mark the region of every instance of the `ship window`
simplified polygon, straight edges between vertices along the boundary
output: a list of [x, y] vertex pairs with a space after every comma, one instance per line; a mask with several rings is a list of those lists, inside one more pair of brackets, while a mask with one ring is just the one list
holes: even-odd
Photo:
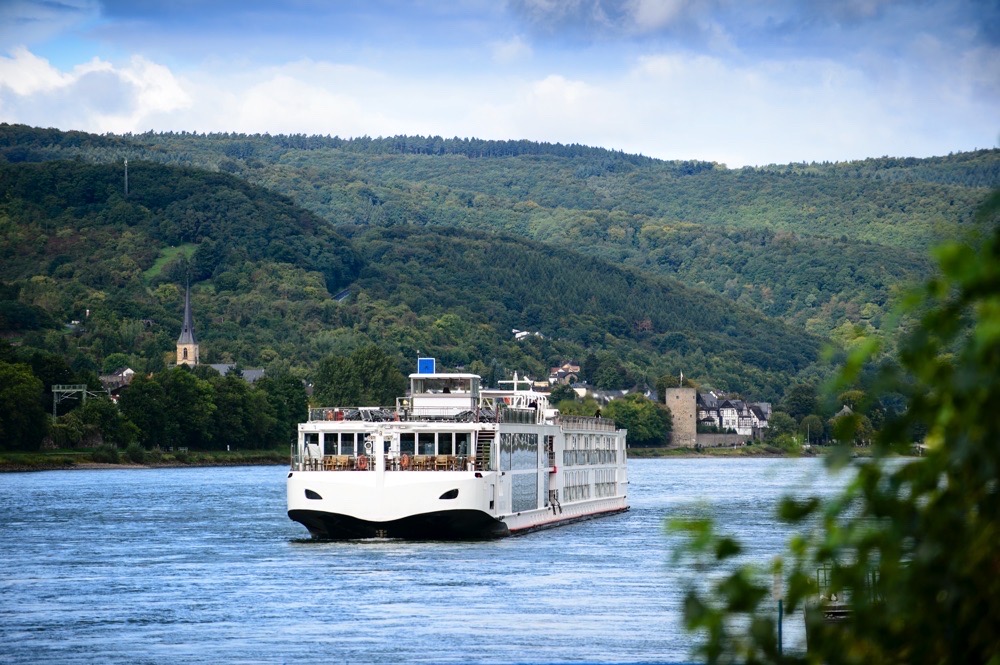
[[407, 454], [411, 456], [415, 454], [415, 434], [411, 432], [409, 433], [400, 433], [400, 454]]
[[453, 443], [453, 433], [439, 433], [438, 437], [437, 454], [442, 455], [452, 455], [454, 450]]
[[338, 437], [336, 433], [326, 432], [328, 433], [323, 434], [323, 447], [324, 455], [338, 455]]
[[311, 432], [304, 434], [304, 443], [307, 445], [312, 445], [319, 446], [319, 433]]
[[460, 432], [455, 434], [455, 455], [466, 456], [470, 454], [470, 448], [469, 444], [470, 440], [470, 433], [466, 432]]
[[435, 455], [435, 433], [428, 433], [422, 432], [418, 434], [418, 455]]

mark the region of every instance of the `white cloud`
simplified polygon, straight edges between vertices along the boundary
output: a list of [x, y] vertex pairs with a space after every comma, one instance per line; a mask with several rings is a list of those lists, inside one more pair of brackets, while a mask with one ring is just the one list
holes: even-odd
[[135, 86], [138, 92], [136, 99], [138, 117], [153, 112], [167, 112], [190, 106], [192, 101], [179, 82], [167, 67], [149, 61], [139, 56], [131, 57], [129, 66], [120, 71], [121, 78]]
[[503, 41], [499, 41], [491, 43], [492, 58], [494, 62], [502, 64], [507, 64], [526, 59], [532, 55], [532, 48], [521, 36], [515, 36], [510, 39]]
[[139, 129], [150, 115], [174, 111], [191, 105], [192, 101], [181, 84], [167, 68], [137, 56], [132, 57], [126, 66], [116, 67], [111, 63], [96, 58], [75, 67], [69, 72], [61, 72], [45, 60], [19, 46], [8, 59], [0, 57], [0, 120], [87, 130], [97, 132], [124, 132]]
[[997, 129], [995, 109], [997, 61], [989, 51], [966, 53], [960, 64], [931, 43], [923, 45], [930, 56], [943, 59], [938, 69], [911, 69], [871, 54], [862, 67], [819, 58], [734, 64], [720, 57], [658, 52], [631, 60], [628, 68], [576, 69], [574, 74], [550, 61], [541, 75], [513, 68], [441, 72], [425, 77], [390, 70], [303, 60], [276, 66], [225, 71], [219, 63], [181, 75], [160, 64], [136, 56], [120, 66], [96, 58], [65, 73], [22, 48], [0, 63], [0, 121], [102, 132], [173, 130], [336, 134], [342, 136], [414, 134], [581, 143], [672, 159], [703, 159], [731, 165], [853, 159], [879, 155], [924, 156], [993, 145]]
[[630, 0], [628, 8], [630, 12], [632, 23], [639, 32], [650, 32], [659, 30], [673, 23], [682, 13], [688, 4], [686, 0]]
[[24, 47], [20, 46], [13, 49], [10, 57], [0, 57], [0, 88], [7, 88], [16, 95], [25, 96], [55, 89], [70, 84], [72, 76], [60, 72], [45, 60], [34, 55]]

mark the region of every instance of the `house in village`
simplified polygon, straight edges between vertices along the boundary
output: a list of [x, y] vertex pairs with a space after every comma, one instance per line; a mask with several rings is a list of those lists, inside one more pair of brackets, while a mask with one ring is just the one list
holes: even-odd
[[767, 402], [750, 403], [743, 400], [721, 396], [712, 391], [705, 393], [697, 393], [696, 408], [697, 426], [702, 430], [714, 429], [720, 432], [734, 431], [738, 435], [757, 437], [760, 431], [767, 428], [771, 410], [771, 404]]
[[580, 365], [577, 361], [568, 361], [557, 367], [550, 368], [549, 381], [550, 385], [562, 384], [567, 385], [571, 385], [579, 383]]
[[128, 367], [120, 367], [107, 374], [98, 376], [102, 386], [114, 402], [117, 401], [118, 396], [123, 388], [127, 387], [131, 382], [135, 375], [135, 371]]

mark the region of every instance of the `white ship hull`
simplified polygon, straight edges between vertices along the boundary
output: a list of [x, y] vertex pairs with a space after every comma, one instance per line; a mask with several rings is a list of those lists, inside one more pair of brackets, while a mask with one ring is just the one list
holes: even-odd
[[[325, 539], [390, 538], [444, 540], [502, 537], [625, 511], [628, 507], [626, 496], [585, 500], [505, 514], [490, 509], [489, 503], [500, 477], [497, 473], [480, 474], [479, 479], [474, 472], [426, 472], [417, 474], [405, 471], [386, 471], [384, 485], [379, 488], [374, 473], [358, 473], [350, 471], [304, 471], [290, 473], [288, 480], [288, 511], [290, 518], [303, 524], [315, 538]], [[454, 500], [440, 498], [453, 490], [459, 490]]]

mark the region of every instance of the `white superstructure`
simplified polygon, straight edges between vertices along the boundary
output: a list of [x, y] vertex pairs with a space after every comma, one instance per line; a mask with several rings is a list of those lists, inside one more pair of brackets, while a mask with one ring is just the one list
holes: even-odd
[[447, 539], [496, 537], [627, 510], [626, 430], [616, 429], [613, 421], [593, 417], [563, 416], [549, 407], [546, 394], [532, 391], [530, 382], [514, 380], [509, 390], [481, 390], [479, 375], [429, 372], [410, 375], [410, 397], [397, 399], [395, 407], [327, 408], [311, 409], [309, 421], [301, 424], [287, 481], [288, 517], [306, 526], [314, 537], [334, 539], [381, 537], [417, 539]]

